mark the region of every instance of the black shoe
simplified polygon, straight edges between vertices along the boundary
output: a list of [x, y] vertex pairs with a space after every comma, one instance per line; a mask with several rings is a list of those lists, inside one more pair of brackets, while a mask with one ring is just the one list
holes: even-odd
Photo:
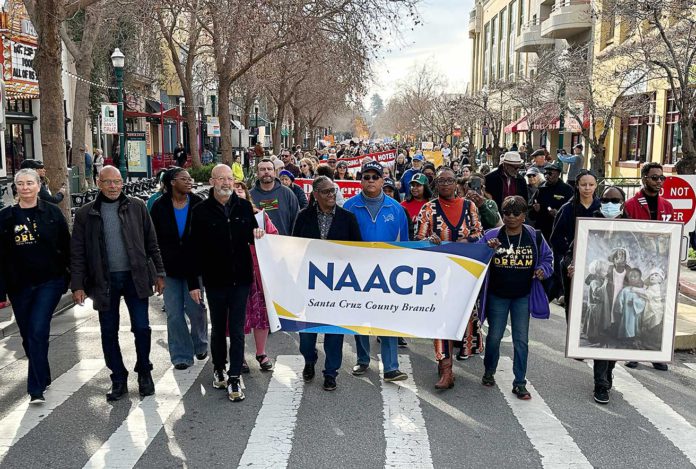
[[216, 389], [226, 389], [227, 385], [227, 379], [224, 370], [214, 370], [214, 374], [212, 386]]
[[197, 360], [201, 361], [206, 359], [208, 357], [208, 353], [207, 351], [202, 353], [196, 354], [196, 356]]
[[113, 382], [111, 392], [106, 394], [106, 398], [108, 402], [119, 401], [124, 395], [128, 393], [127, 384], [126, 382]]
[[43, 393], [39, 394], [33, 395], [30, 395], [30, 404], [42, 404], [46, 401], [45, 400]]
[[402, 381], [408, 379], [408, 375], [398, 370], [394, 370], [383, 374], [385, 375], [384, 376], [384, 380], [385, 382], [389, 382]]
[[240, 378], [238, 377], [229, 377], [229, 383], [227, 387], [228, 396], [229, 400], [235, 402], [239, 402], [245, 399], [245, 395], [241, 387]]
[[407, 343], [404, 338], [400, 337], [398, 337], [398, 347], [407, 347], [408, 344]]
[[336, 378], [332, 376], [325, 376], [324, 379], [323, 389], [327, 391], [333, 391], [337, 388], [336, 382]]
[[482, 378], [482, 384], [485, 386], [490, 387], [495, 386], [496, 382], [493, 374], [485, 373]]
[[527, 390], [525, 385], [521, 385], [517, 386], [513, 386], [512, 393], [516, 395], [518, 399], [525, 400], [530, 400], [532, 396], [531, 395]]
[[609, 393], [607, 388], [595, 386], [594, 395], [593, 395], [595, 402], [596, 402], [600, 404], [605, 405], [609, 403]]
[[352, 374], [356, 376], [358, 376], [362, 375], [369, 369], [369, 365], [367, 364], [358, 364], [352, 367]]
[[246, 361], [247, 360], [244, 360], [241, 367], [241, 372], [244, 373], [250, 373], [250, 369]]
[[263, 354], [264, 355], [258, 355], [255, 357], [259, 364], [262, 371], [272, 371], [274, 366], [273, 363], [272, 359], [268, 358], [267, 355]]
[[174, 367], [177, 370], [185, 370], [191, 366], [186, 363], [177, 363], [179, 364], [175, 364]]
[[146, 372], [138, 373], [138, 377], [139, 393], [141, 397], [144, 397], [152, 395], [155, 393], [155, 386], [150, 372], [148, 371]]
[[653, 367], [657, 370], [663, 371], [667, 371], [668, 369], [668, 365], [664, 363], [652, 363]]
[[638, 362], [634, 361], [628, 361], [630, 362], [626, 362], [625, 365], [626, 367], [634, 369], [638, 367]]
[[304, 382], [308, 382], [312, 381], [315, 376], [315, 364], [313, 363], [306, 363], [303, 370], [302, 375]]

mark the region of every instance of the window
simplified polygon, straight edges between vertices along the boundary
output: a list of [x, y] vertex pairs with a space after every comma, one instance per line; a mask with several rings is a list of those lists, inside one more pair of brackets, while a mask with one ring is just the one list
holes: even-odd
[[7, 99], [7, 112], [10, 112], [26, 114], [32, 114], [32, 105], [31, 100], [27, 99], [16, 100], [12, 99]]
[[506, 13], [506, 9], [503, 9], [499, 15], [499, 45], [498, 54], [499, 52], [498, 78], [506, 80], [508, 71], [506, 57], [507, 59], [507, 27], [508, 25]]
[[519, 5], [519, 13], [517, 29], [519, 31], [526, 22], [526, 4], [527, 0], [520, 0]]
[[492, 81], [497, 80], [498, 49], [497, 46], [497, 37], [496, 33], [497, 27], [497, 17], [494, 17], [491, 22], [491, 42], [490, 65], [490, 76]]
[[603, 46], [605, 47], [611, 44], [613, 44], [614, 40], [616, 19], [615, 17], [615, 13], [613, 12], [607, 13], [602, 24], [603, 40]]
[[508, 19], [510, 33], [509, 31], [508, 59], [508, 74], [512, 74], [516, 72], [515, 57], [514, 46], [515, 48], [515, 41], [519, 31], [516, 27], [517, 23], [517, 1], [513, 0], [510, 5]]
[[676, 105], [672, 91], [669, 91], [668, 94], [666, 120], [665, 118], [665, 143], [663, 164], [675, 164], [682, 155], [682, 131], [680, 121], [680, 115]]
[[654, 92], [642, 112], [637, 112], [626, 119], [622, 119], [622, 123], [620, 143], [619, 158], [620, 161], [636, 161], [645, 162], [651, 160], [651, 156], [652, 144], [654, 136], [654, 119], [656, 102]]
[[490, 38], [490, 25], [491, 24], [487, 23], [484, 28], [484, 42], [483, 65], [483, 83], [486, 84], [489, 82], [489, 68]]

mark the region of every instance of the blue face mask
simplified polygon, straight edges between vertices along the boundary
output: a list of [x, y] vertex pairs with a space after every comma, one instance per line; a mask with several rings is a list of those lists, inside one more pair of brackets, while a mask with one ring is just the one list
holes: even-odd
[[609, 218], [615, 218], [622, 214], [622, 203], [616, 203], [608, 202], [606, 203], [601, 203], [600, 207], [600, 211], [604, 217]]

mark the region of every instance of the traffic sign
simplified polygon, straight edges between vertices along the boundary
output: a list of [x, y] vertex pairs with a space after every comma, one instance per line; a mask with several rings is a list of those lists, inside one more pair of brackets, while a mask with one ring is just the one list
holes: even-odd
[[482, 129], [482, 135], [487, 136], [489, 134], [489, 130], [488, 126], [484, 126]]
[[676, 221], [684, 223], [684, 233], [692, 232], [696, 227], [696, 192], [694, 188], [696, 187], [696, 175], [681, 175], [679, 176], [668, 176], [665, 181], [659, 195], [670, 201], [674, 210], [674, 216], [672, 221]]

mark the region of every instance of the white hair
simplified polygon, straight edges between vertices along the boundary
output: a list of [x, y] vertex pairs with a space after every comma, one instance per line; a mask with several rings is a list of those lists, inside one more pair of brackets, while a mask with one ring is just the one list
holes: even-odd
[[21, 169], [15, 173], [14, 179], [14, 183], [17, 184], [18, 180], [19, 177], [24, 176], [31, 176], [36, 180], [37, 184], [41, 185], [41, 180], [39, 175], [37, 171], [33, 169], [29, 168], [23, 168], [25, 169]]
[[589, 264], [588, 268], [588, 272], [593, 275], [598, 275], [601, 268], [605, 267], [607, 262], [601, 259], [595, 259]]

